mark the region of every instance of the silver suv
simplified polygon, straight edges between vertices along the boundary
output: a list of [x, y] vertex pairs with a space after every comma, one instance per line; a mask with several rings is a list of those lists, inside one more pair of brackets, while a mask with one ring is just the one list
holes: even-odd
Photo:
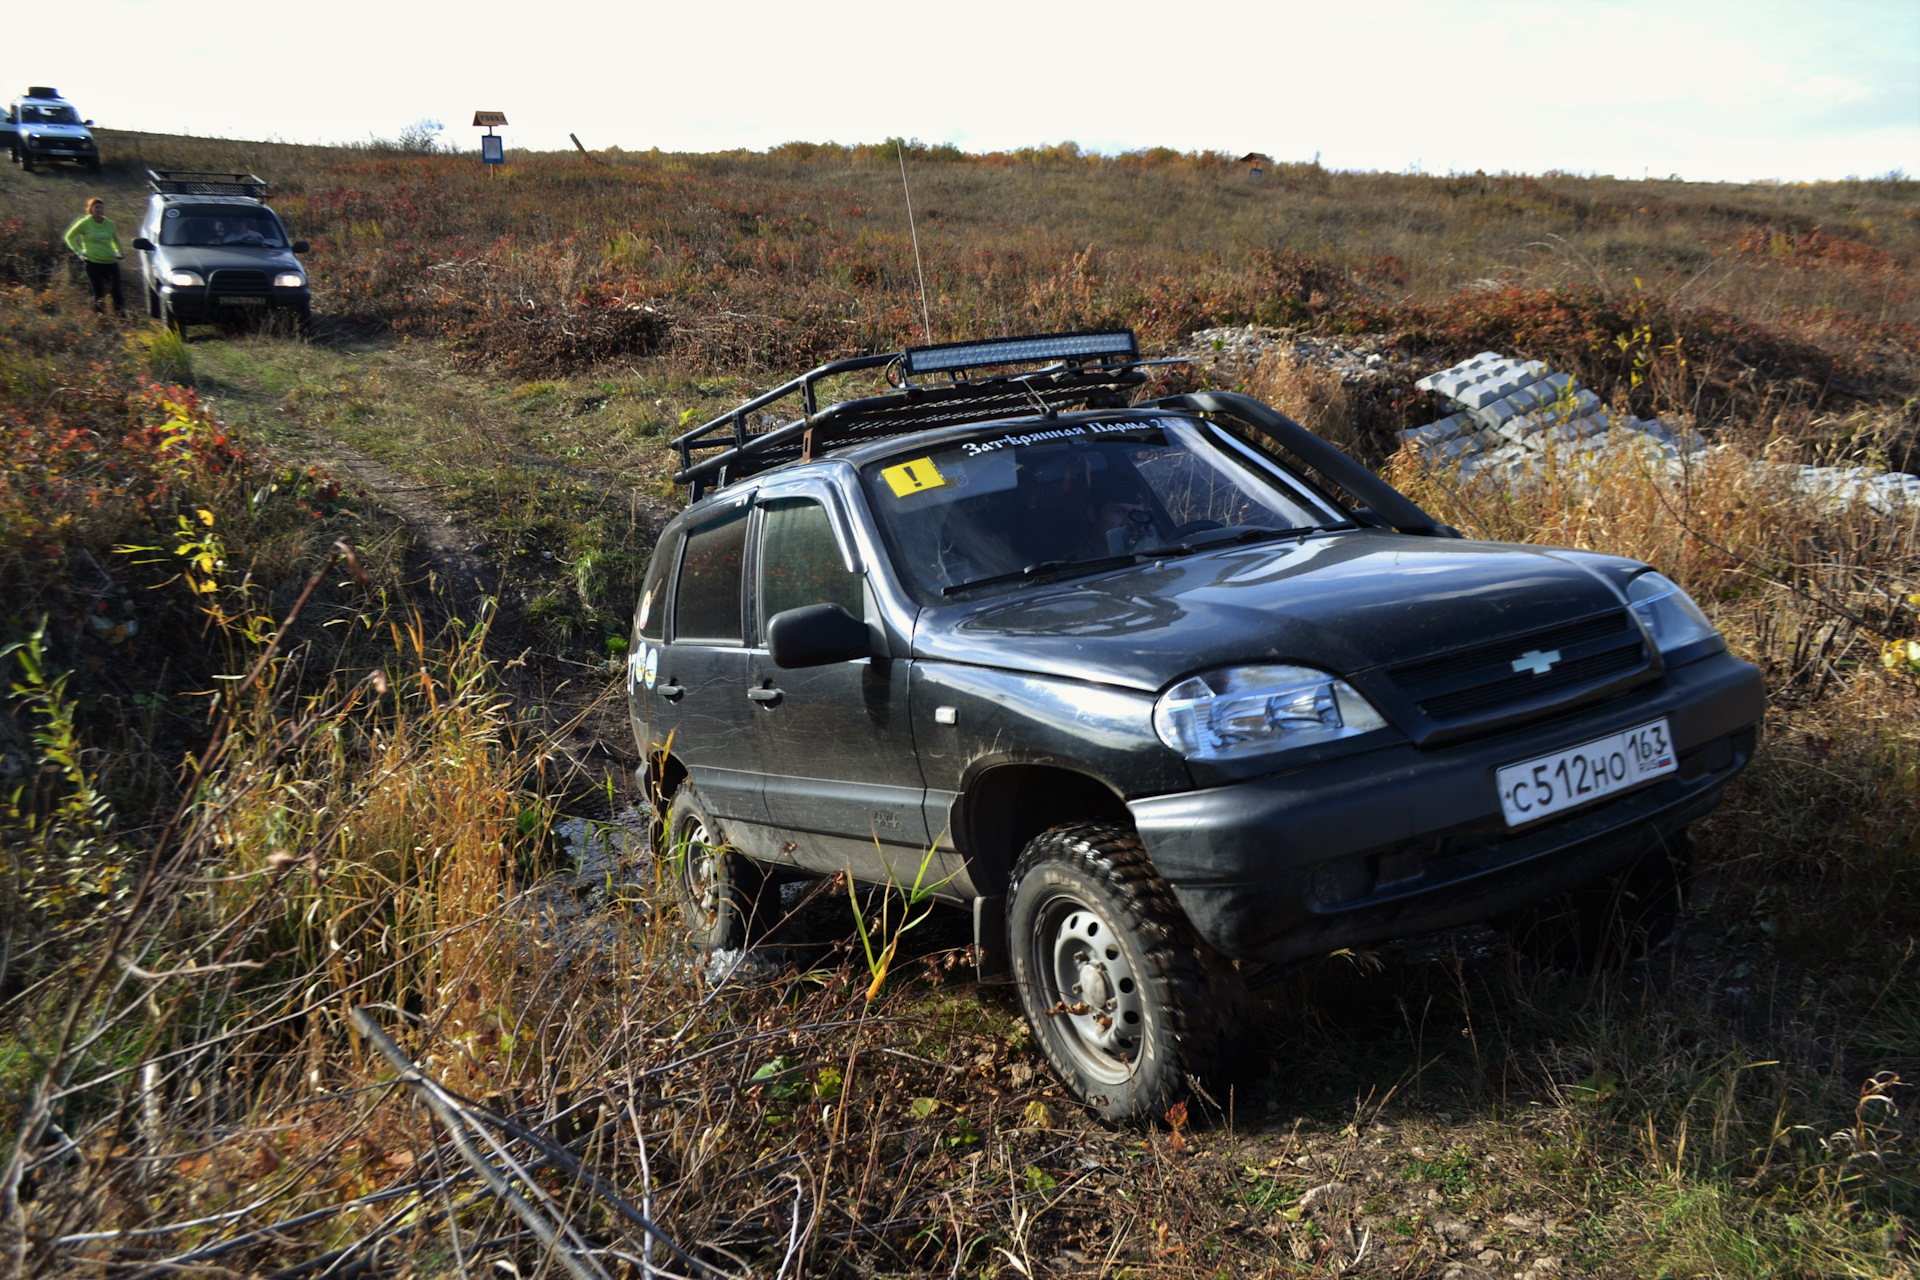
[[37, 165], [60, 161], [79, 164], [96, 173], [101, 169], [97, 145], [90, 131], [93, 121], [81, 119], [77, 110], [51, 87], [33, 85], [24, 95], [10, 102], [6, 115], [6, 140], [11, 160], [31, 173]]

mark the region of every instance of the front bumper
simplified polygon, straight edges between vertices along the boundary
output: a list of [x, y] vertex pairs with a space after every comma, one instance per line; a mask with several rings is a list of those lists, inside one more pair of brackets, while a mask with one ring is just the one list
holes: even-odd
[[53, 160], [83, 162], [94, 160], [98, 154], [97, 149], [90, 146], [80, 146], [64, 140], [40, 139], [21, 139], [14, 144], [19, 150], [29, 153], [37, 160]]
[[[1134, 801], [1130, 806], [1145, 847], [1202, 938], [1237, 959], [1277, 962], [1454, 926], [1515, 909], [1615, 870], [1714, 808], [1728, 783], [1752, 757], [1764, 708], [1764, 688], [1758, 669], [1723, 652], [1673, 669], [1648, 686], [1567, 717], [1486, 738], [1425, 750], [1404, 744], [1228, 786]], [[1679, 770], [1634, 791], [1524, 827], [1507, 828], [1499, 808], [1493, 772], [1501, 766], [1601, 737], [1663, 715], [1668, 718], [1679, 757]]]
[[211, 295], [205, 286], [183, 287], [167, 285], [159, 290], [160, 295], [168, 301], [174, 313], [184, 320], [237, 320], [249, 315], [260, 316], [272, 311], [303, 313], [311, 310], [311, 288], [275, 289], [264, 295], [238, 295], [255, 298], [255, 302], [233, 302], [234, 295]]

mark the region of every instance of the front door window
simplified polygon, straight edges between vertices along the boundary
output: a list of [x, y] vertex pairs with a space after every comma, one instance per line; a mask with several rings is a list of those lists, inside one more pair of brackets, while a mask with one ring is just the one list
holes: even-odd
[[863, 616], [862, 584], [858, 575], [848, 572], [828, 514], [820, 502], [803, 499], [783, 499], [767, 505], [763, 519], [759, 621], [760, 643], [765, 644], [768, 624], [775, 615], [788, 610], [823, 603], [838, 604], [856, 618]]

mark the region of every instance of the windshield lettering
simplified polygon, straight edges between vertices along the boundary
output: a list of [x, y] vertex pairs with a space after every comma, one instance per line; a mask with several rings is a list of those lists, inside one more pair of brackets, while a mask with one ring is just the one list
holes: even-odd
[[976, 457], [1001, 449], [1051, 440], [1070, 439], [1099, 433], [1139, 428], [1140, 423], [1090, 423], [1043, 431], [1004, 436], [997, 440], [981, 442], [969, 442], [962, 446], [968, 457]]

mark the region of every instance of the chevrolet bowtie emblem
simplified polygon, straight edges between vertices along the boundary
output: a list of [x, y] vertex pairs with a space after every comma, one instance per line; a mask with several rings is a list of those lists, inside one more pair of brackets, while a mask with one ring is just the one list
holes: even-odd
[[1514, 659], [1511, 665], [1515, 672], [1530, 672], [1536, 676], [1545, 674], [1561, 659], [1559, 650], [1531, 650]]

